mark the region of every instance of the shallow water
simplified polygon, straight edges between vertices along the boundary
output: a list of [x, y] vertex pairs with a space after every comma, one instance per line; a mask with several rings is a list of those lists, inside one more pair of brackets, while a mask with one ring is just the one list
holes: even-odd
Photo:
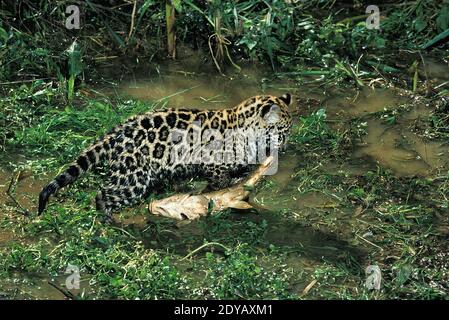
[[[33, 177], [31, 172], [23, 171], [11, 171], [13, 170], [2, 168], [4, 169], [0, 169], [0, 194], [2, 195], [0, 198], [0, 207], [4, 209], [7, 208], [11, 210], [16, 210], [21, 211], [11, 198], [11, 196], [24, 208], [30, 211], [33, 211], [37, 209], [37, 196], [47, 182], [48, 176], [46, 175], [39, 179]], [[10, 196], [7, 192], [11, 185]]]
[[337, 119], [341, 120], [364, 116], [368, 114], [386, 110], [394, 109], [402, 103], [406, 102], [407, 99], [397, 94], [392, 90], [384, 89], [378, 89], [374, 90], [369, 88], [358, 91], [348, 90], [330, 97], [326, 102], [326, 108], [329, 119]]
[[[380, 89], [375, 90], [368, 89], [358, 92], [352, 96], [331, 98], [326, 104], [329, 118], [335, 126], [340, 121], [345, 121], [353, 119], [366, 119], [365, 124], [367, 133], [352, 154], [354, 159], [366, 157], [385, 168], [392, 169], [397, 176], [426, 176], [438, 170], [448, 168], [449, 148], [448, 144], [440, 141], [427, 141], [416, 134], [411, 129], [416, 120], [429, 118], [431, 109], [422, 103], [412, 103], [411, 98], [401, 96], [392, 90]], [[374, 113], [389, 111], [392, 115], [381, 120], [377, 117], [367, 117]], [[406, 110], [401, 109], [407, 104], [413, 106]]]
[[172, 64], [157, 66], [157, 68], [149, 66], [144, 70], [140, 69], [123, 79], [112, 91], [110, 87], [104, 89], [108, 94], [115, 93], [127, 95], [140, 100], [154, 101], [158, 100], [167, 101], [170, 107], [185, 107], [215, 109], [232, 106], [251, 96], [265, 93], [281, 95], [291, 89], [291, 84], [285, 81], [273, 80], [269, 71], [264, 68], [252, 66], [247, 66], [239, 74], [220, 75], [214, 70], [206, 69], [194, 59], [191, 63], [187, 60], [182, 63], [176, 62]]
[[[37, 299], [44, 300], [66, 300], [71, 299], [62, 292], [50, 284], [51, 282], [60, 289], [65, 290], [65, 282], [68, 275], [59, 275], [55, 277], [51, 277], [46, 274], [29, 274], [24, 276], [23, 274], [18, 273], [13, 275], [10, 279], [4, 279], [0, 281], [0, 299], [6, 299], [33, 300]], [[89, 279], [84, 277], [80, 280], [79, 289], [71, 289], [70, 292], [73, 296], [88, 294], [92, 292], [92, 286], [89, 285]], [[20, 286], [20, 290], [16, 289]]]

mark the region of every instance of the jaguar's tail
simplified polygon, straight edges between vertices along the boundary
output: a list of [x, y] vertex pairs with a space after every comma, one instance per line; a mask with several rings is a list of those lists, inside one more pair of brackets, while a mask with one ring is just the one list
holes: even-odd
[[111, 147], [109, 143], [111, 141], [99, 141], [91, 146], [79, 156], [75, 162], [74, 162], [63, 172], [42, 189], [39, 196], [39, 204], [38, 213], [39, 215], [44, 211], [49, 199], [49, 197], [63, 187], [73, 183], [77, 178], [90, 169], [96, 166], [100, 161], [104, 160]]

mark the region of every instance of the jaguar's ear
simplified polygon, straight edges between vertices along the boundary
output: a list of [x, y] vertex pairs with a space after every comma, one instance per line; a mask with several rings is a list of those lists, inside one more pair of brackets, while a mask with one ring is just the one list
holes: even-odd
[[273, 124], [277, 122], [280, 119], [282, 111], [280, 107], [276, 104], [271, 104], [273, 105], [268, 105], [263, 108], [262, 111], [262, 116], [265, 121], [269, 124]]
[[291, 102], [291, 95], [289, 93], [285, 93], [285, 94], [279, 97], [280, 100], [284, 102], [287, 106], [289, 106]]

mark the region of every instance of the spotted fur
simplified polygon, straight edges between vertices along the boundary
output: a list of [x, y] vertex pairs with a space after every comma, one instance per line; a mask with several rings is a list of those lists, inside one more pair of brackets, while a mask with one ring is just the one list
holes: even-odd
[[[65, 171], [44, 187], [39, 196], [39, 215], [43, 212], [50, 196], [61, 188], [70, 184], [87, 171], [103, 161], [109, 163], [109, 182], [96, 194], [96, 209], [110, 215], [123, 207], [136, 204], [150, 192], [165, 185], [189, 178], [198, 178], [207, 180], [213, 189], [228, 187], [236, 177], [240, 177], [255, 167], [255, 163], [247, 160], [253, 158], [259, 147], [260, 141], [250, 141], [250, 131], [259, 130], [271, 134], [276, 133], [277, 145], [266, 144], [264, 150], [269, 153], [271, 148], [285, 146], [291, 125], [291, 119], [288, 109], [291, 99], [289, 93], [280, 97], [261, 95], [250, 98], [230, 109], [216, 110], [173, 109], [150, 112], [130, 118], [85, 150]], [[183, 161], [183, 157], [194, 155], [198, 152], [200, 161]], [[250, 147], [245, 149], [245, 142]], [[213, 161], [219, 158], [224, 161]], [[230, 140], [235, 142], [226, 144]]]

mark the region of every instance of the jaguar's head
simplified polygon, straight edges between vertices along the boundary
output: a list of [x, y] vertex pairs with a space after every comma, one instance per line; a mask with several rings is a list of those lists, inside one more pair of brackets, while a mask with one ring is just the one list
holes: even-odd
[[261, 107], [260, 114], [268, 130], [268, 134], [274, 134], [278, 135], [278, 146], [281, 150], [285, 150], [287, 146], [288, 140], [289, 135], [292, 124], [292, 118], [289, 109], [292, 99], [291, 95], [287, 93], [279, 97], [272, 97]]
[[290, 94], [287, 93], [279, 97], [273, 96], [267, 96], [269, 99], [265, 100], [259, 108], [260, 117], [267, 128], [275, 130], [281, 135], [287, 134], [287, 136], [292, 124], [292, 120], [289, 108], [292, 99]]
[[277, 134], [278, 138], [276, 143], [278, 148], [285, 149], [292, 124], [292, 118], [289, 109], [292, 99], [291, 95], [287, 93], [281, 96], [265, 95], [261, 95], [249, 98], [241, 103], [234, 109], [237, 125], [240, 128], [245, 128], [251, 130], [255, 129], [259, 131], [255, 134], [261, 139], [263, 134], [268, 139], [274, 138]]

